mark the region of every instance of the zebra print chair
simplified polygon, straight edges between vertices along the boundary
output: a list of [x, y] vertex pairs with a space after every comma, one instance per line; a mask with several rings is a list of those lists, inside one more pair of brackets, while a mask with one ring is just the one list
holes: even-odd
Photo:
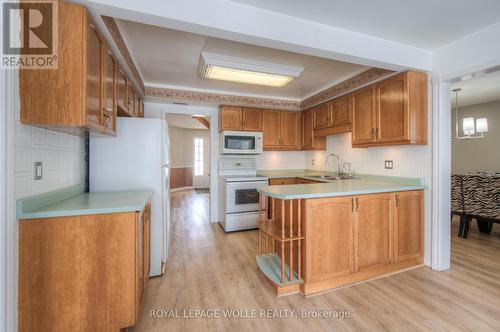
[[479, 230], [484, 233], [490, 233], [492, 228], [493, 223], [500, 223], [500, 173], [486, 172], [470, 172], [466, 175], [462, 175], [461, 180], [463, 196], [463, 215], [465, 216], [463, 226], [462, 234], [458, 234], [467, 239], [470, 221], [473, 218], [477, 220]]
[[465, 223], [463, 187], [462, 184], [462, 176], [458, 174], [453, 174], [451, 177], [451, 220], [453, 220], [453, 216], [456, 215], [460, 217], [460, 223], [458, 235], [461, 237], [463, 233]]

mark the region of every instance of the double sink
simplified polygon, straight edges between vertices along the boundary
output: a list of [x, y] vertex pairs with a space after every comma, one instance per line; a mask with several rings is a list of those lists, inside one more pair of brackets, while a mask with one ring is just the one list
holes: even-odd
[[345, 174], [342, 174], [338, 175], [314, 175], [308, 176], [306, 177], [318, 179], [331, 181], [338, 180], [357, 179], [359, 179], [359, 177], [354, 176]]

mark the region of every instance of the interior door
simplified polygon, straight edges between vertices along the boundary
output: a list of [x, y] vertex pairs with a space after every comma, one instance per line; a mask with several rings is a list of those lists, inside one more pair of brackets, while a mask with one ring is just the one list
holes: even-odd
[[352, 115], [352, 145], [372, 143], [374, 139], [375, 118], [376, 116], [374, 98], [374, 88], [371, 86], [356, 92], [351, 95]]
[[209, 137], [194, 137], [193, 142], [194, 149], [193, 150], [194, 157], [193, 158], [193, 188], [210, 188], [210, 141]]
[[394, 77], [379, 83], [375, 84], [377, 117], [376, 136], [377, 142], [395, 142], [407, 140], [409, 135], [408, 120], [409, 112], [407, 99], [408, 83], [405, 73]]

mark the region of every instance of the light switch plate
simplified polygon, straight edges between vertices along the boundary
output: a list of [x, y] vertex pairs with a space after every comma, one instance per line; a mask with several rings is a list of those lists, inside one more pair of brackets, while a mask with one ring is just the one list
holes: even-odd
[[393, 161], [391, 160], [385, 160], [385, 169], [393, 169]]
[[43, 177], [43, 169], [42, 162], [36, 162], [34, 163], [35, 169], [35, 180], [41, 180]]

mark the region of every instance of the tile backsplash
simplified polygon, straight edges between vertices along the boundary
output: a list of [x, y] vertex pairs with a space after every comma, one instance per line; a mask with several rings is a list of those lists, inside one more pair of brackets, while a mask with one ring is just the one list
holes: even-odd
[[[83, 137], [70, 135], [36, 127], [22, 125], [16, 120], [14, 124], [14, 190], [16, 199], [30, 196], [78, 184], [84, 184], [86, 175], [85, 172], [85, 141]], [[40, 180], [35, 180], [35, 162], [42, 162], [43, 168], [43, 178]]]

